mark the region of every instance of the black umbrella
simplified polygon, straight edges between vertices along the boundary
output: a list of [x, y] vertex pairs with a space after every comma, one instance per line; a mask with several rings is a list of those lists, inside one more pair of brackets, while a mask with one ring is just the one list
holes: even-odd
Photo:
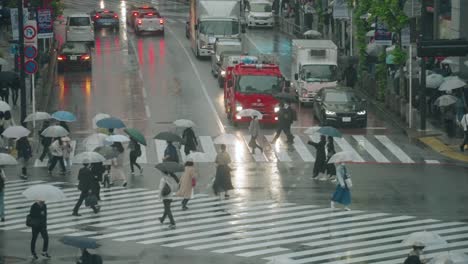
[[184, 165], [174, 162], [164, 162], [156, 165], [155, 168], [159, 169], [160, 171], [169, 173], [182, 172], [184, 171]]
[[180, 136], [174, 133], [170, 132], [160, 132], [153, 138], [156, 139], [163, 140], [173, 142], [179, 142], [183, 143], [184, 141]]
[[[1, 71], [0, 74], [0, 82], [11, 84], [13, 84], [19, 77], [19, 76], [16, 72], [8, 71]], [[16, 88], [15, 86], [14, 88]]]
[[293, 102], [297, 101], [297, 97], [291, 94], [282, 92], [283, 93], [274, 94], [273, 96], [277, 99], [283, 101], [289, 102]]

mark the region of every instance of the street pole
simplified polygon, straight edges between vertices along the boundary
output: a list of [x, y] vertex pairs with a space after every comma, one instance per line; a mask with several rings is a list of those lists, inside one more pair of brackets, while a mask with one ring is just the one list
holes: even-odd
[[412, 57], [412, 45], [410, 40], [409, 47], [409, 116], [408, 114], [409, 128], [413, 127], [412, 126], [412, 80], [413, 76]]
[[433, 38], [434, 40], [439, 38], [439, 12], [440, 0], [434, 0], [433, 13]]
[[426, 130], [426, 63], [424, 59], [425, 58], [421, 58], [421, 68], [420, 89], [419, 101], [420, 119], [420, 130], [422, 131]]
[[[32, 93], [31, 95], [32, 99], [32, 111], [35, 117], [36, 110], [35, 99], [35, 74], [32, 74], [31, 77]], [[33, 129], [35, 129], [36, 121], [34, 117], [33, 122]]]
[[353, 11], [351, 11], [350, 14], [350, 34], [349, 38], [350, 44], [350, 55], [352, 58], [353, 54]]
[[24, 69], [25, 60], [24, 53], [24, 23], [23, 0], [17, 0], [18, 12], [18, 29], [19, 33], [18, 37], [18, 42], [20, 62], [19, 72], [20, 74], [20, 103], [21, 107], [20, 112], [20, 123], [22, 123], [26, 117], [26, 89], [25, 80], [26, 76]]

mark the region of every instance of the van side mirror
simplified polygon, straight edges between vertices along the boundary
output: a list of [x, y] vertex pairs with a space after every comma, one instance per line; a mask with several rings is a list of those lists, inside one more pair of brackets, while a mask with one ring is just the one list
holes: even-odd
[[296, 73], [294, 74], [294, 78], [296, 81], [300, 78], [299, 77], [298, 73]]

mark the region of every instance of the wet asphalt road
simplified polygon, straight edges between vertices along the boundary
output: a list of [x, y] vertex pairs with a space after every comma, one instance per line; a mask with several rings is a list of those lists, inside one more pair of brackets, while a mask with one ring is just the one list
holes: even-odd
[[[53, 102], [43, 110], [53, 111], [59, 109], [71, 111], [77, 114], [78, 121], [71, 125], [73, 132], [72, 137], [78, 141], [77, 152], [81, 152], [80, 140], [93, 132], [91, 120], [96, 113], [103, 112], [119, 117], [130, 127], [139, 128], [149, 139], [159, 131], [174, 130], [173, 121], [181, 118], [193, 120], [197, 124], [196, 133], [202, 136], [215, 136], [225, 132], [241, 136], [246, 134], [246, 127], [236, 128], [231, 127], [223, 111], [223, 93], [210, 73], [210, 60], [196, 60], [191, 51], [189, 43], [185, 37], [184, 19], [187, 13], [187, 6], [176, 1], [161, 0], [155, 3], [167, 18], [165, 36], [150, 36], [136, 37], [122, 20], [119, 32], [106, 29], [96, 31], [96, 43], [93, 53], [93, 72], [69, 72], [59, 74]], [[373, 213], [386, 213], [394, 215], [409, 215], [425, 219], [429, 218], [447, 221], [468, 221], [468, 193], [468, 167], [454, 163], [407, 139], [399, 128], [388, 122], [378, 112], [370, 111], [369, 116], [369, 129], [342, 129], [346, 137], [361, 136], [372, 138], [376, 135], [389, 136], [415, 163], [405, 164], [398, 159], [397, 154], [382, 150], [386, 157], [393, 156], [389, 163], [370, 162], [348, 165], [354, 181], [352, 210], [361, 210]], [[329, 182], [317, 182], [310, 179], [313, 163], [296, 159], [298, 153], [290, 153], [291, 161], [277, 161], [282, 158], [274, 153], [275, 149], [289, 153], [286, 148], [275, 146], [266, 155], [270, 162], [257, 162], [249, 157], [245, 148], [236, 146], [234, 150], [233, 183], [236, 188], [233, 195], [249, 201], [271, 200], [275, 202], [327, 207], [335, 185]], [[156, 263], [193, 263], [264, 263], [257, 257], [246, 258], [228, 254], [210, 253], [206, 251], [189, 251], [177, 248], [166, 250], [162, 247], [104, 240], [100, 253], [106, 257], [106, 263]], [[290, 72], [289, 62], [290, 40], [287, 36], [270, 30], [249, 30], [243, 41], [250, 54], [261, 52], [279, 54], [281, 71], [288, 77]], [[161, 175], [150, 165], [157, 162], [157, 149], [151, 139], [147, 150], [144, 176], [130, 177], [129, 188], [155, 189]], [[0, 239], [6, 242], [0, 248], [3, 255], [18, 256], [18, 263], [25, 263], [29, 234], [15, 231], [0, 231]], [[94, 8], [104, 7], [116, 11], [124, 18], [126, 1], [75, 1], [66, 1], [66, 13], [89, 12]], [[214, 165], [210, 163], [197, 164], [200, 176], [195, 193], [212, 195], [209, 187], [214, 171]], [[306, 137], [302, 132], [307, 127], [317, 125], [310, 112], [311, 108], [301, 108], [293, 132], [305, 141]], [[70, 263], [76, 252], [54, 241], [52, 245], [55, 258], [47, 263]], [[45, 168], [33, 168], [33, 180], [76, 182], [76, 166], [70, 176], [47, 178]], [[365, 146], [353, 141], [352, 147], [360, 153], [366, 161], [371, 160], [364, 150]], [[290, 243], [289, 248], [301, 248], [300, 243]], [[273, 128], [264, 128], [264, 134], [273, 134]], [[10, 169], [9, 179], [16, 180], [15, 173]], [[426, 164], [427, 160], [438, 161], [438, 164]]]

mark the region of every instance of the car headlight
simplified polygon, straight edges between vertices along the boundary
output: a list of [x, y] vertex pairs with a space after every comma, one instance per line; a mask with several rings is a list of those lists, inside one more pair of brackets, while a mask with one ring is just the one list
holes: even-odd
[[222, 70], [220, 74], [221, 74], [222, 77], [225, 77], [226, 73], [226, 71]]
[[366, 110], [361, 110], [363, 111], [359, 111], [358, 110], [357, 115], [365, 115], [366, 114]]
[[238, 112], [243, 110], [243, 109], [242, 105], [238, 104], [236, 104], [236, 111]]
[[325, 114], [328, 115], [332, 116], [336, 115], [336, 112], [327, 110], [325, 110]]
[[280, 108], [279, 105], [277, 105], [274, 107], [274, 111], [275, 113], [279, 112]]

